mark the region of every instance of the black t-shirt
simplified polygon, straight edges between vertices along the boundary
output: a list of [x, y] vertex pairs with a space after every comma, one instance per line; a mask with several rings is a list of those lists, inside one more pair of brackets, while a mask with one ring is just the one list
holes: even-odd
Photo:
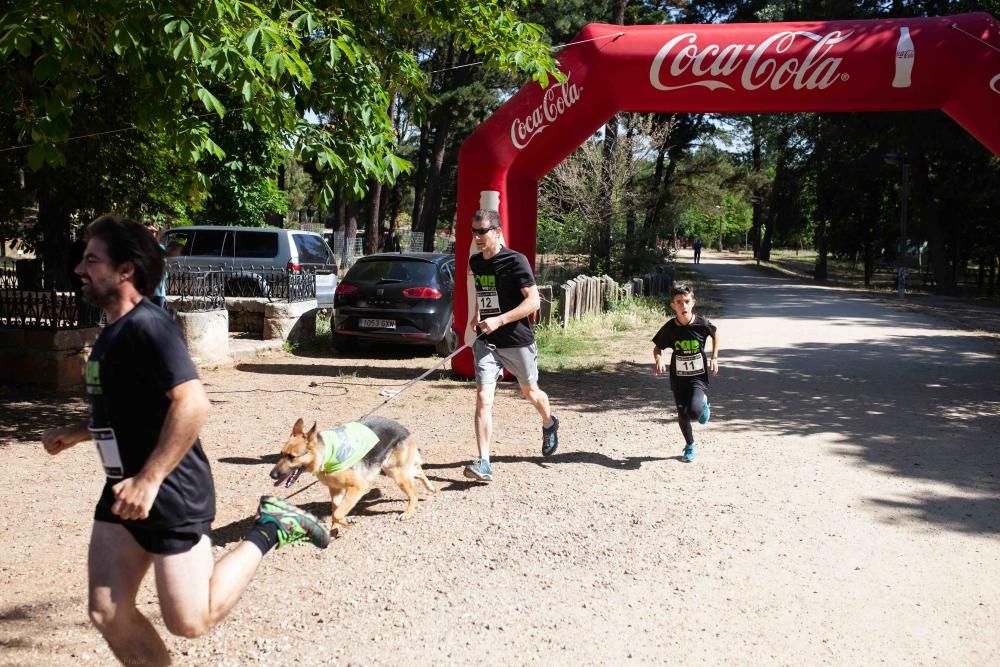
[[696, 314], [688, 325], [680, 325], [674, 317], [660, 328], [652, 340], [655, 346], [662, 350], [671, 350], [670, 379], [672, 388], [681, 383], [699, 380], [707, 384], [709, 382], [708, 361], [705, 351], [707, 339], [715, 335], [717, 328], [707, 319]]
[[[114, 502], [113, 485], [138, 473], [156, 446], [170, 403], [166, 394], [171, 388], [199, 377], [179, 330], [166, 312], [145, 299], [123, 317], [106, 327], [95, 343], [87, 364], [86, 379], [90, 408], [90, 426], [96, 441], [114, 439], [120, 462], [101, 454], [108, 477], [98, 505], [98, 517], [113, 521], [110, 509]], [[148, 518], [140, 522], [122, 521], [156, 527], [173, 529], [213, 521], [215, 514], [215, 493], [209, 463], [198, 439], [161, 485]]]
[[[485, 259], [481, 252], [470, 257], [469, 265], [474, 275], [479, 311], [481, 320], [496, 316], [514, 309], [521, 304], [524, 299], [521, 289], [535, 285], [535, 279], [525, 255], [502, 246], [500, 251], [490, 259]], [[531, 345], [534, 341], [534, 335], [530, 320], [526, 317], [506, 324], [483, 338], [499, 348], [520, 347]]]

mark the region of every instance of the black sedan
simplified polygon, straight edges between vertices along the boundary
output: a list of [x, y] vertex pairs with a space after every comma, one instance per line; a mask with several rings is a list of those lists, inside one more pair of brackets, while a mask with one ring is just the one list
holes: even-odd
[[362, 257], [351, 267], [336, 289], [334, 301], [334, 319], [331, 333], [333, 346], [340, 351], [351, 351], [361, 340], [394, 343], [431, 344], [442, 357], [450, 354], [457, 347], [457, 336], [453, 330], [452, 302], [455, 282], [455, 261], [453, 255], [429, 253], [387, 253]]

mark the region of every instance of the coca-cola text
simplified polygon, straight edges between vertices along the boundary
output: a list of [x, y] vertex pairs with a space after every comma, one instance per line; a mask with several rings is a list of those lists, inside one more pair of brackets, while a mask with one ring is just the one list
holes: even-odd
[[[683, 33], [673, 38], [662, 47], [652, 62], [649, 77], [651, 85], [658, 90], [669, 91], [694, 86], [704, 87], [710, 90], [722, 89], [734, 90], [733, 86], [722, 80], [742, 69], [738, 83], [746, 90], [756, 90], [768, 85], [774, 91], [789, 85], [796, 90], [824, 90], [839, 80], [846, 80], [847, 75], [837, 73], [843, 59], [829, 55], [832, 49], [849, 38], [854, 32], [842, 33], [837, 30], [823, 36], [803, 31], [785, 31], [774, 34], [756, 45], [735, 43], [724, 46], [710, 44], [699, 50], [695, 33]], [[800, 36], [815, 42], [804, 58], [792, 57], [781, 60], [777, 57], [789, 51]], [[699, 77], [694, 81], [673, 85], [669, 82], [685, 75]]]
[[511, 124], [510, 137], [515, 147], [522, 149], [536, 136], [565, 113], [580, 97], [583, 89], [570, 82], [568, 78], [565, 82], [554, 84], [546, 90], [541, 103], [526, 117], [517, 119]]

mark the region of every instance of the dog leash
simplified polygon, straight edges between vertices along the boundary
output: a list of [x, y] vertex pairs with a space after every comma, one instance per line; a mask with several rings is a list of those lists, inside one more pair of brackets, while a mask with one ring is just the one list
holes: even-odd
[[[382, 408], [408, 389], [413, 385], [422, 380], [456, 356], [465, 349], [471, 346], [472, 343], [465, 343], [419, 376], [411, 380], [404, 385], [397, 391], [388, 396], [383, 402], [361, 417], [361, 419], [370, 416]], [[484, 334], [479, 333], [472, 341], [473, 343]]]
[[[367, 413], [359, 419], [363, 419], [375, 413], [408, 389], [418, 382], [422, 380], [456, 356], [461, 352], [472, 345], [476, 341], [485, 334], [479, 333], [475, 337], [471, 343], [466, 343], [459, 347], [453, 352], [417, 377], [411, 380], [401, 387], [399, 390], [385, 398], [383, 402]], [[283, 498], [287, 500], [303, 492], [319, 482], [319, 480], [315, 480], [293, 493]]]

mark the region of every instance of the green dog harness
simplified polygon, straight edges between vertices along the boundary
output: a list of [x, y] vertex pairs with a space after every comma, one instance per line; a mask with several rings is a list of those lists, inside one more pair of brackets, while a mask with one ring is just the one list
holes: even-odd
[[332, 430], [321, 431], [318, 435], [325, 448], [324, 462], [322, 466], [322, 473], [334, 473], [349, 468], [364, 457], [375, 445], [379, 441], [379, 437], [369, 428], [359, 422], [350, 422]]

